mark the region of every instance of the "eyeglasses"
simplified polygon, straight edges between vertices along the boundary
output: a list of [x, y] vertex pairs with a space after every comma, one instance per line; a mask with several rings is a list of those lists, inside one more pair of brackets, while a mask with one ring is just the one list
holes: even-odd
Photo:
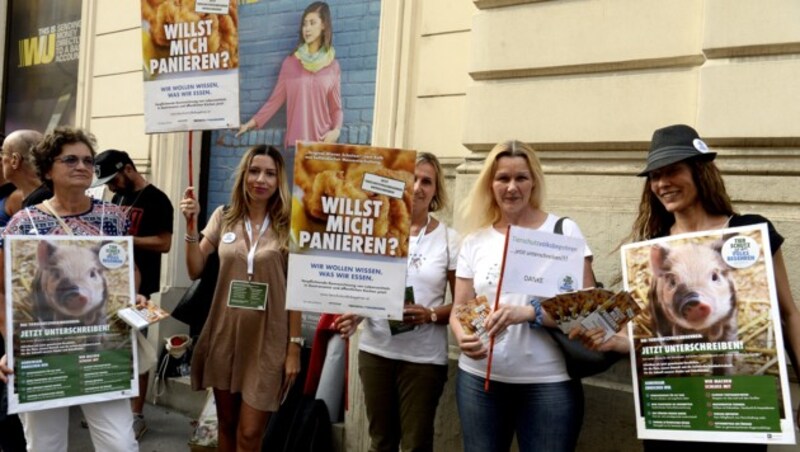
[[80, 157], [76, 155], [65, 155], [67, 156], [55, 157], [54, 160], [58, 161], [66, 165], [71, 168], [73, 168], [77, 166], [79, 162], [82, 162], [84, 166], [92, 168], [94, 167], [94, 158], [90, 156]]

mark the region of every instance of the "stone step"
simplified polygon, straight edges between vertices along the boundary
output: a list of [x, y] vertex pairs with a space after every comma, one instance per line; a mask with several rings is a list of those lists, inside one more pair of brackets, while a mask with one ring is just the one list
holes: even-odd
[[[149, 388], [147, 402], [182, 413], [194, 419], [198, 418], [202, 410], [206, 400], [206, 391], [193, 391], [191, 387], [191, 381], [189, 376], [184, 377], [168, 378], [166, 384], [159, 382], [157, 387], [153, 381]], [[345, 431], [344, 422], [332, 424], [332, 440], [334, 448], [332, 452], [345, 452]], [[156, 398], [156, 391], [158, 391], [158, 395]]]
[[164, 382], [159, 381], [157, 385], [155, 381], [151, 383], [148, 393], [147, 402], [156, 405], [169, 408], [184, 414], [194, 419], [198, 418], [202, 410], [206, 400], [206, 391], [196, 391], [192, 390], [190, 377], [186, 377], [169, 378]]

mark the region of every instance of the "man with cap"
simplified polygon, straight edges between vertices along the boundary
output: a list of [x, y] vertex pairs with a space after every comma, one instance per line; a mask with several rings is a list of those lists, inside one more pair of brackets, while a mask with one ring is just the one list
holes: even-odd
[[[134, 260], [141, 273], [141, 281], [139, 293], [150, 299], [151, 294], [160, 290], [161, 254], [169, 252], [172, 239], [174, 209], [168, 197], [160, 190], [151, 184], [139, 173], [129, 155], [123, 151], [111, 149], [98, 154], [95, 159], [95, 187], [105, 184], [114, 194], [112, 202], [123, 207], [130, 221], [129, 233], [133, 236]], [[140, 376], [140, 395], [131, 402], [134, 415], [134, 431], [138, 440], [147, 429], [142, 413], [148, 384], [149, 374], [146, 372]]]

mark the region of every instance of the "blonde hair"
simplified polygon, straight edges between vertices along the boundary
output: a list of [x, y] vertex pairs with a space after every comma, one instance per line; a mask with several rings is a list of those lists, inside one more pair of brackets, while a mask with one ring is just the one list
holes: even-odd
[[440, 163], [438, 159], [434, 154], [427, 152], [418, 152], [416, 160], [416, 167], [423, 163], [429, 164], [434, 168], [435, 174], [436, 189], [428, 209], [429, 212], [436, 212], [446, 207], [448, 200], [445, 184], [443, 171]]
[[281, 249], [288, 249], [290, 208], [289, 193], [285, 172], [285, 165], [282, 155], [274, 146], [258, 145], [251, 148], [244, 154], [237, 167], [234, 185], [232, 190], [230, 207], [223, 212], [222, 226], [224, 230], [231, 230], [237, 222], [243, 220], [249, 213], [249, 207], [252, 201], [251, 196], [247, 191], [246, 182], [248, 171], [254, 157], [260, 155], [268, 156], [274, 161], [277, 171], [278, 188], [268, 202], [267, 211], [270, 221], [270, 227], [277, 236]]
[[512, 140], [496, 144], [488, 155], [468, 197], [463, 200], [460, 206], [461, 217], [459, 222], [462, 235], [465, 236], [472, 232], [492, 225], [501, 219], [501, 211], [495, 199], [492, 186], [497, 167], [498, 159], [506, 157], [521, 157], [525, 159], [533, 180], [534, 184], [529, 201], [531, 207], [538, 209], [542, 206], [545, 192], [544, 177], [540, 162], [533, 148], [527, 144], [516, 140]]

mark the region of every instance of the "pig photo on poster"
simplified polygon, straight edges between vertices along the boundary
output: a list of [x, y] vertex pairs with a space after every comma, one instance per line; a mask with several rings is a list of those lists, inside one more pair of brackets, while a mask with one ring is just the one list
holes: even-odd
[[631, 365], [638, 438], [646, 439], [794, 444], [794, 426], [769, 236], [766, 223], [749, 226], [677, 235], [625, 245], [621, 250], [624, 286], [643, 310], [628, 327], [631, 344]]
[[135, 392], [136, 372], [135, 340], [129, 327], [116, 316], [117, 311], [130, 305], [134, 296], [134, 270], [131, 256], [132, 242], [130, 237], [8, 236], [5, 241], [6, 325], [9, 338], [6, 353], [15, 372], [9, 388], [9, 411], [19, 412], [129, 397]]
[[[636, 301], [645, 308], [634, 323], [634, 338], [645, 356], [676, 352], [698, 353], [703, 352], [711, 357], [684, 373], [696, 375], [762, 374], [771, 370], [776, 373], [778, 364], [769, 353], [745, 353], [745, 349], [766, 350], [774, 343], [774, 330], [770, 289], [770, 276], [763, 253], [763, 248], [749, 251], [756, 256], [747, 267], [737, 268], [740, 258], [730, 252], [723, 256], [725, 242], [736, 243], [741, 237], [716, 231], [701, 236], [648, 242], [626, 246], [623, 251], [626, 274], [625, 282]], [[742, 237], [755, 238], [754, 243], [763, 243], [759, 229], [741, 233]]]

